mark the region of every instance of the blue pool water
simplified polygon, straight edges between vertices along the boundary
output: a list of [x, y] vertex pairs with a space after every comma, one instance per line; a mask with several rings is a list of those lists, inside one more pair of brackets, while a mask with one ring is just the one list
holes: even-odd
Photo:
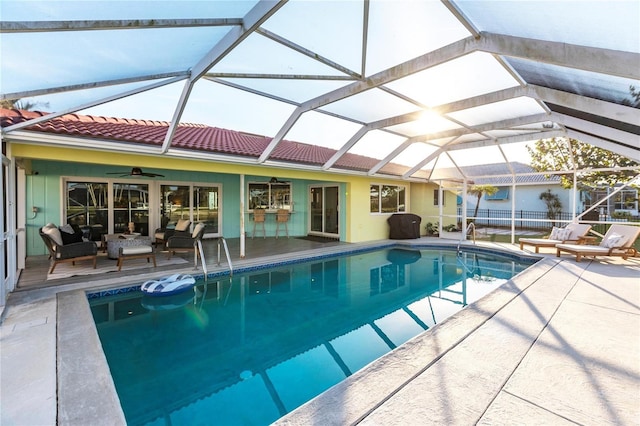
[[423, 332], [494, 289], [533, 262], [488, 253], [392, 248], [250, 272], [200, 281], [194, 291], [165, 298], [152, 297], [133, 292], [89, 300], [99, 335], [128, 424], [133, 425], [191, 425], [195, 424], [262, 425], [271, 423], [413, 337]]

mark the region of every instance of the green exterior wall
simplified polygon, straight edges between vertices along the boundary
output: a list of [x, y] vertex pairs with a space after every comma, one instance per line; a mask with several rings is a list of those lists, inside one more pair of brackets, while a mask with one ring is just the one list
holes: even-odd
[[[42, 147], [14, 144], [12, 148], [12, 156], [29, 165], [26, 178], [25, 210], [27, 214], [26, 227], [27, 255], [46, 255], [46, 250], [37, 229], [49, 222], [61, 224], [64, 219], [62, 177], [95, 178], [113, 179], [118, 176], [106, 173], [128, 170], [134, 165], [166, 176], [157, 180], [164, 182], [213, 183], [222, 185], [221, 212], [221, 232], [227, 239], [240, 237], [240, 173], [244, 174], [246, 197], [248, 183], [254, 181], [267, 182], [272, 176], [292, 182], [294, 209], [288, 227], [290, 236], [306, 235], [308, 230], [309, 203], [308, 198], [310, 185], [338, 185], [340, 189], [339, 216], [340, 240], [348, 242], [374, 241], [388, 238], [389, 229], [387, 222], [389, 214], [370, 213], [370, 184], [405, 185], [407, 211], [422, 216], [421, 235], [425, 234], [424, 224], [438, 216], [439, 210], [433, 203], [433, 190], [438, 188], [436, 184], [408, 182], [398, 179], [335, 174], [312, 171], [286, 170], [254, 165], [235, 165], [204, 161], [102, 152], [65, 148]], [[446, 214], [456, 214], [456, 194], [446, 193]], [[273, 214], [266, 224], [267, 236], [275, 236], [275, 218]], [[245, 231], [250, 234], [253, 229], [252, 216], [244, 211]], [[34, 205], [40, 210], [34, 219], [31, 212]], [[153, 185], [154, 179], [136, 179], [136, 183], [144, 180]]]

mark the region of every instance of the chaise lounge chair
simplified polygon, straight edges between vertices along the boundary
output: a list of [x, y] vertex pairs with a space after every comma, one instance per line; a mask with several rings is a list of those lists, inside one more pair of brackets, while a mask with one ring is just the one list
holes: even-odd
[[535, 247], [535, 253], [539, 253], [539, 247], [554, 247], [558, 244], [573, 242], [581, 244], [583, 239], [591, 229], [591, 225], [575, 223], [570, 223], [564, 228], [558, 228], [554, 227], [548, 238], [521, 238], [519, 241], [521, 251], [524, 245], [530, 245]]
[[620, 225], [614, 224], [608, 230], [600, 244], [596, 246], [592, 245], [568, 244], [556, 244], [557, 253], [557, 257], [561, 257], [561, 251], [576, 255], [576, 261], [579, 262], [583, 256], [620, 256], [625, 259], [636, 256], [638, 252], [633, 246], [635, 242], [640, 234], [640, 226]]

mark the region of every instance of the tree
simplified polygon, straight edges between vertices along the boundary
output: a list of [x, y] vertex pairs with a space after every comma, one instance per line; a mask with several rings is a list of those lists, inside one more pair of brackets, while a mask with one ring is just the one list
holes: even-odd
[[498, 188], [492, 185], [473, 185], [467, 190], [468, 194], [477, 196], [477, 200], [473, 217], [477, 217], [480, 201], [483, 194], [486, 194], [490, 196], [495, 194], [498, 192]]
[[35, 102], [25, 101], [18, 99], [7, 99], [3, 100], [0, 100], [0, 108], [12, 109], [29, 110], [33, 110], [36, 106], [41, 105], [42, 107], [49, 108], [49, 102]]
[[629, 90], [630, 91], [631, 99], [623, 99], [622, 102], [623, 105], [630, 106], [636, 108], [640, 108], [640, 90], [636, 90], [636, 88], [632, 85], [630, 85]]
[[[569, 138], [562, 137], [538, 140], [533, 148], [526, 146], [531, 158], [531, 166], [538, 172], [565, 171], [569, 173], [559, 175], [562, 187], [567, 189], [573, 187], [573, 176], [570, 172], [574, 170], [580, 171], [585, 169], [596, 168], [638, 167], [640, 164], [628, 158], [594, 146]], [[625, 182], [637, 174], [637, 171], [629, 170], [620, 170], [618, 171], [594, 172], [580, 172], [580, 185], [591, 189], [614, 186], [617, 182]]]
[[547, 216], [552, 222], [552, 226], [555, 226], [555, 222], [552, 221], [562, 212], [562, 205], [557, 194], [552, 193], [550, 189], [545, 190], [547, 191], [541, 193], [539, 197], [545, 204], [547, 208]]

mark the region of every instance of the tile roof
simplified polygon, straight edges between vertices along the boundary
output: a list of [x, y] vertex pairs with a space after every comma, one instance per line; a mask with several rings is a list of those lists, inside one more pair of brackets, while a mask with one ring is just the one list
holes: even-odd
[[[25, 130], [77, 137], [90, 138], [128, 143], [161, 146], [169, 126], [169, 122], [73, 114], [67, 114], [48, 121], [29, 126]], [[267, 147], [272, 138], [198, 124], [181, 123], [178, 127], [171, 146], [179, 149], [258, 158]], [[271, 159], [284, 162], [321, 166], [335, 154], [337, 150], [298, 142], [283, 140], [272, 153]], [[366, 172], [380, 161], [376, 159], [347, 152], [334, 164], [334, 168]], [[48, 113], [33, 111], [0, 109], [0, 126], [5, 127], [43, 116]], [[380, 173], [399, 176], [408, 170], [406, 166], [390, 163], [381, 169]]]

